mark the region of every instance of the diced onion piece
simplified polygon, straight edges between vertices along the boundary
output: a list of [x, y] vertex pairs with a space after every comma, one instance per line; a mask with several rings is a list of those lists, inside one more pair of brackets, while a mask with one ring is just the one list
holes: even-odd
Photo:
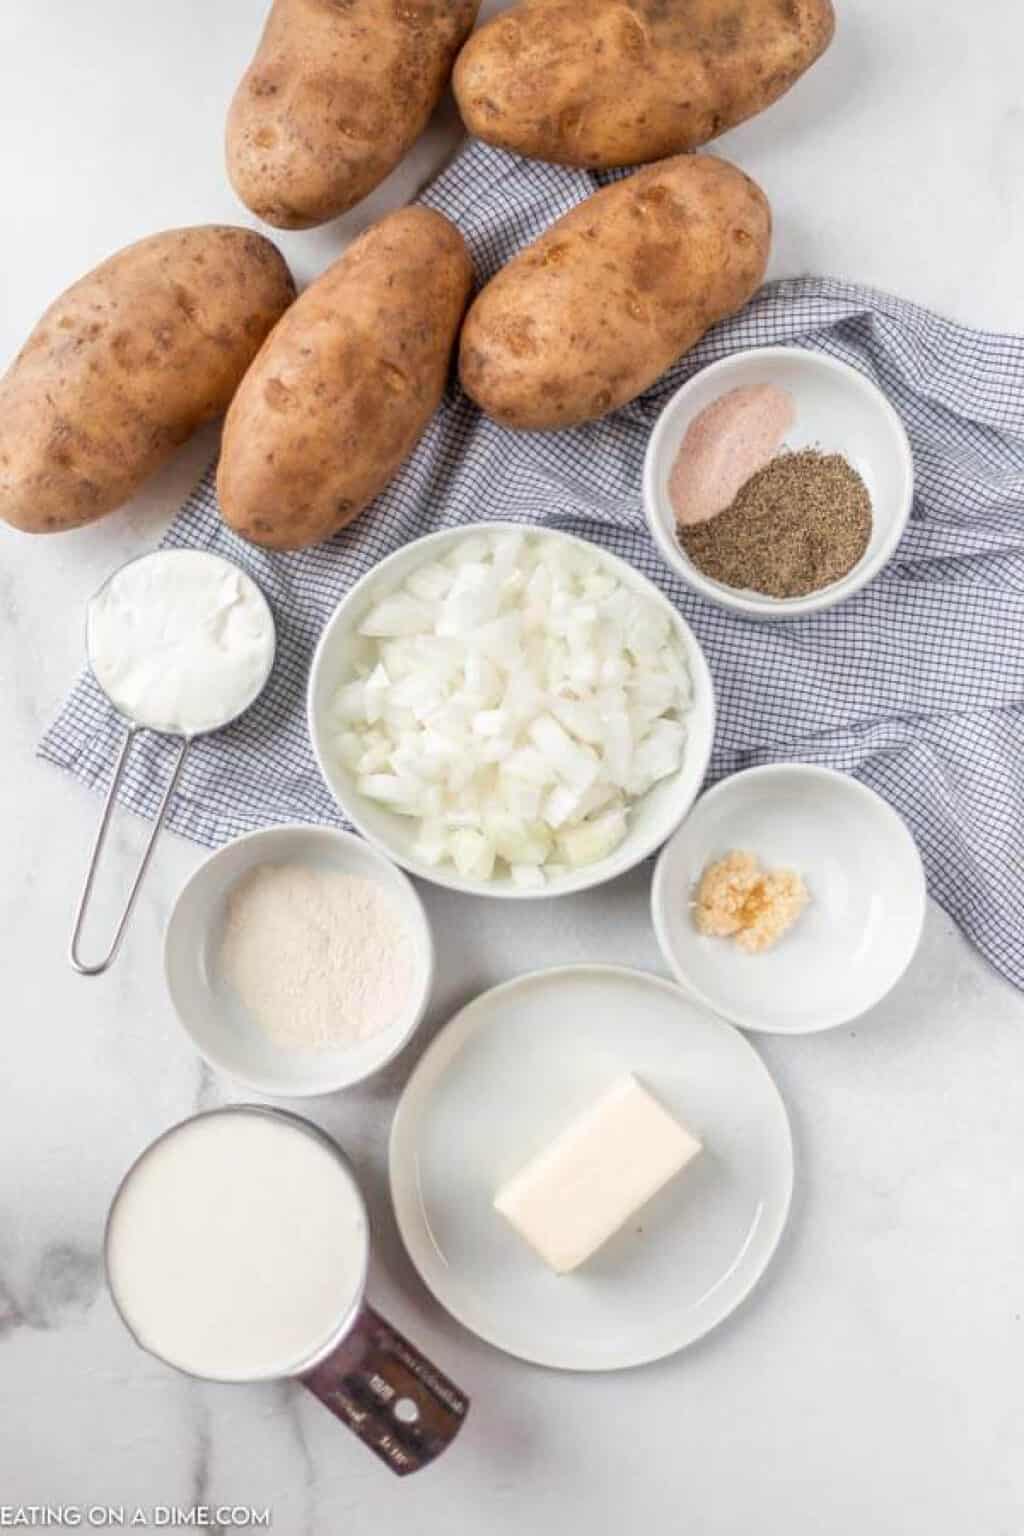
[[379, 733], [368, 733], [363, 739], [366, 748], [355, 766], [361, 775], [371, 775], [388, 767], [392, 750], [387, 738]]
[[685, 739], [685, 729], [680, 723], [667, 720], [657, 720], [637, 747], [634, 754], [632, 774], [628, 787], [632, 794], [642, 794], [654, 783], [676, 771], [682, 761]]
[[685, 660], [676, 644], [669, 642], [658, 651], [658, 664], [664, 674], [672, 680], [675, 686], [677, 708], [688, 708], [692, 702], [692, 683]]
[[610, 782], [622, 788], [627, 786], [632, 772], [634, 745], [632, 726], [628, 712], [624, 708], [620, 710], [612, 709], [603, 718], [604, 740], [603, 752], [605, 773]]
[[[544, 792], [542, 787], [527, 780], [503, 773], [501, 783], [502, 798], [504, 804], [510, 812], [525, 821], [532, 821], [540, 818], [542, 801]], [[508, 768], [506, 759], [504, 767]]]
[[452, 565], [459, 567], [472, 563], [478, 563], [485, 562], [492, 553], [490, 543], [487, 536], [482, 534], [468, 536], [455, 547], [449, 558]]
[[508, 813], [496, 813], [486, 818], [485, 829], [493, 841], [497, 852], [507, 863], [542, 864], [551, 850], [551, 834], [546, 824], [539, 821], [525, 822]]
[[621, 807], [622, 795], [615, 786], [604, 782], [597, 782], [584, 794], [570, 820], [570, 825], [575, 825], [614, 804]]
[[479, 627], [471, 638], [471, 643], [485, 655], [512, 670], [511, 664], [518, 663], [522, 630], [522, 619], [517, 613], [505, 615]]
[[397, 682], [419, 670], [419, 647], [416, 637], [399, 637], [383, 641], [380, 647], [381, 659], [388, 676], [393, 682]]
[[626, 644], [629, 651], [637, 658], [653, 657], [666, 642], [669, 634], [669, 624], [664, 612], [631, 593], [626, 630]]
[[582, 795], [599, 775], [599, 763], [594, 753], [575, 742], [552, 715], [546, 713], [533, 721], [528, 730], [530, 739], [558, 777]]
[[514, 750], [514, 741], [510, 735], [488, 738], [483, 741], [479, 749], [479, 754], [481, 762], [487, 765], [499, 764], [508, 758]]
[[451, 856], [457, 870], [463, 877], [487, 881], [492, 875], [495, 856], [494, 844], [480, 832], [470, 827], [453, 832], [449, 841]]
[[605, 570], [596, 569], [583, 576], [583, 592], [591, 601], [606, 598], [616, 587], [617, 583], [615, 577]]
[[480, 700], [479, 708], [483, 710], [496, 706], [500, 700], [504, 684], [502, 672], [487, 656], [475, 651], [470, 651], [464, 658], [464, 680], [466, 691]]
[[449, 788], [456, 797], [471, 783], [476, 771], [475, 762], [467, 756], [462, 755], [449, 765], [447, 780]]
[[413, 847], [413, 852], [431, 866], [439, 865], [448, 858], [449, 847], [447, 830], [438, 818], [424, 818], [420, 825], [419, 833]]
[[571, 820], [576, 813], [584, 796], [563, 784], [559, 783], [548, 792], [543, 804], [543, 816], [546, 823], [553, 829], [557, 829]]
[[555, 774], [551, 764], [543, 754], [531, 746], [523, 746], [509, 756], [504, 765], [504, 773], [513, 778], [520, 778], [532, 784], [542, 786], [554, 781]]
[[603, 686], [619, 686], [628, 681], [632, 670], [628, 659], [620, 653], [608, 657], [602, 662], [597, 681]]
[[632, 679], [628, 691], [630, 711], [634, 718], [640, 717], [645, 725], [658, 718], [673, 707], [676, 701], [677, 688], [673, 679], [659, 673]]
[[338, 757], [345, 766], [353, 770], [357, 767], [364, 750], [363, 738], [359, 733], [352, 731], [345, 731], [337, 738], [336, 747]]
[[412, 635], [426, 632], [432, 629], [434, 624], [434, 608], [410, 596], [398, 593], [379, 602], [372, 608], [360, 627], [360, 634], [370, 637], [391, 637]]
[[443, 821], [449, 832], [465, 829], [479, 829], [483, 822], [483, 813], [477, 808], [468, 807], [460, 810], [449, 808], [443, 812]]
[[509, 873], [512, 883], [520, 889], [543, 889], [546, 884], [545, 875], [539, 864], [526, 865], [522, 864], [510, 864]]
[[440, 607], [436, 631], [440, 636], [466, 637], [497, 615], [500, 601], [500, 585], [489, 566], [481, 564], [465, 564], [459, 569], [452, 586]]
[[577, 739], [595, 746], [600, 746], [603, 738], [602, 726], [599, 712], [590, 700], [553, 696], [550, 701], [551, 711], [566, 730]]
[[363, 775], [357, 782], [358, 791], [366, 796], [397, 808], [406, 808], [410, 814], [416, 814], [419, 800], [419, 787], [407, 778], [387, 773], [372, 773]]
[[332, 707], [333, 718], [340, 724], [366, 720], [365, 680], [356, 680], [342, 686], [335, 694]]
[[438, 602], [448, 593], [454, 583], [454, 574], [449, 568], [438, 562], [429, 562], [412, 573], [405, 583], [406, 589], [411, 595], [421, 601], [433, 603]]
[[511, 722], [508, 712], [502, 709], [481, 710], [475, 717], [472, 723], [472, 729], [475, 735], [482, 738], [499, 736], [508, 732]]
[[524, 584], [522, 565], [526, 550], [526, 538], [524, 533], [519, 531], [497, 535], [493, 542], [493, 565], [496, 576], [503, 585], [510, 581], [514, 581], [518, 591]]
[[616, 848], [626, 835], [627, 823], [624, 811], [617, 808], [593, 820], [582, 822], [577, 826], [565, 829], [557, 837], [557, 848], [560, 855], [571, 868], [576, 868], [597, 862], [606, 857]]
[[377, 723], [383, 715], [388, 694], [391, 687], [390, 680], [383, 665], [378, 664], [365, 683], [364, 694], [366, 719], [371, 724]]

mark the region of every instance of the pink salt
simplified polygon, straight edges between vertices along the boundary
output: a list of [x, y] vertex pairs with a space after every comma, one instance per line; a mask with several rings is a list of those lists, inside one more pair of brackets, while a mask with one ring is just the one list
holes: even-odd
[[669, 478], [669, 495], [678, 525], [685, 526], [705, 521], [729, 507], [743, 485], [776, 454], [795, 419], [795, 405], [790, 393], [770, 383], [733, 389], [712, 402], [690, 422]]

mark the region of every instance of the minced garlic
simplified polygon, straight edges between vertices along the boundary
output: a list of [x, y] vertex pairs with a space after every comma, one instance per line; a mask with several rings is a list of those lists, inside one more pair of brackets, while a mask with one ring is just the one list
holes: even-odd
[[799, 874], [789, 869], [764, 871], [754, 853], [734, 850], [705, 869], [697, 890], [694, 911], [695, 926], [703, 936], [734, 937], [738, 947], [750, 954], [760, 953], [772, 947], [796, 921], [809, 901], [809, 893]]

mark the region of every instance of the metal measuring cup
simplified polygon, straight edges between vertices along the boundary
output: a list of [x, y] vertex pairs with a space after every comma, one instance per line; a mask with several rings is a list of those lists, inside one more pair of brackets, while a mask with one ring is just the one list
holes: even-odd
[[405, 1476], [433, 1462], [454, 1441], [469, 1411], [469, 1398], [421, 1352], [367, 1303], [365, 1296], [372, 1238], [365, 1200], [350, 1163], [334, 1141], [309, 1120], [275, 1107], [242, 1103], [225, 1106], [188, 1117], [158, 1136], [133, 1162], [118, 1185], [107, 1216], [103, 1248], [107, 1288], [119, 1317], [139, 1347], [180, 1373], [199, 1380], [215, 1380], [180, 1367], [137, 1337], [117, 1295], [110, 1260], [111, 1236], [118, 1201], [141, 1164], [157, 1146], [197, 1120], [243, 1113], [280, 1119], [303, 1131], [325, 1147], [343, 1170], [362, 1214], [365, 1244], [358, 1290], [325, 1345], [285, 1377], [262, 1374], [229, 1378], [235, 1384], [284, 1379], [297, 1380], [310, 1391], [396, 1475]]
[[[82, 975], [99, 975], [110, 966], [117, 954], [193, 741], [230, 725], [251, 707], [265, 687], [276, 658], [276, 631], [272, 612], [263, 593], [247, 572], [235, 563], [209, 551], [163, 549], [137, 557], [119, 566], [94, 593], [87, 608], [87, 614], [113, 581], [127, 568], [144, 562], [198, 552], [218, 561], [249, 584], [265, 607], [272, 640], [266, 668], [243, 705], [228, 716], [217, 720], [187, 737], [168, 732], [164, 724], [138, 716], [129, 717], [107, 692], [99, 678], [91, 656], [88, 620], [86, 628], [86, 650], [90, 668], [97, 685], [127, 726], [108, 789], [84, 884], [75, 914], [69, 950], [70, 963]], [[82, 960], [79, 951], [82, 930], [102, 851], [110, 825], [117, 793], [136, 737], [145, 730], [181, 741], [180, 746], [146, 846], [109, 949], [102, 959], [88, 964]]]

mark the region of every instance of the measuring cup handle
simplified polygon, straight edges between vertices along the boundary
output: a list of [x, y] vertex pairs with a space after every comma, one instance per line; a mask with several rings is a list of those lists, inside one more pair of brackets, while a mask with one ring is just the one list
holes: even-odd
[[447, 1449], [461, 1428], [469, 1409], [469, 1399], [401, 1334], [365, 1303], [354, 1325], [336, 1349], [302, 1378], [304, 1384], [399, 1477], [421, 1469]]
[[79, 903], [76, 911], [69, 950], [70, 963], [82, 975], [99, 975], [110, 966], [118, 951], [165, 818], [166, 812], [180, 777], [190, 743], [187, 738], [182, 741], [169, 782], [160, 803], [156, 819], [109, 950], [102, 960], [87, 964], [80, 958], [79, 949], [82, 929], [100, 858], [111, 820], [117, 793], [137, 731], [130, 729], [126, 733], [112, 776]]

